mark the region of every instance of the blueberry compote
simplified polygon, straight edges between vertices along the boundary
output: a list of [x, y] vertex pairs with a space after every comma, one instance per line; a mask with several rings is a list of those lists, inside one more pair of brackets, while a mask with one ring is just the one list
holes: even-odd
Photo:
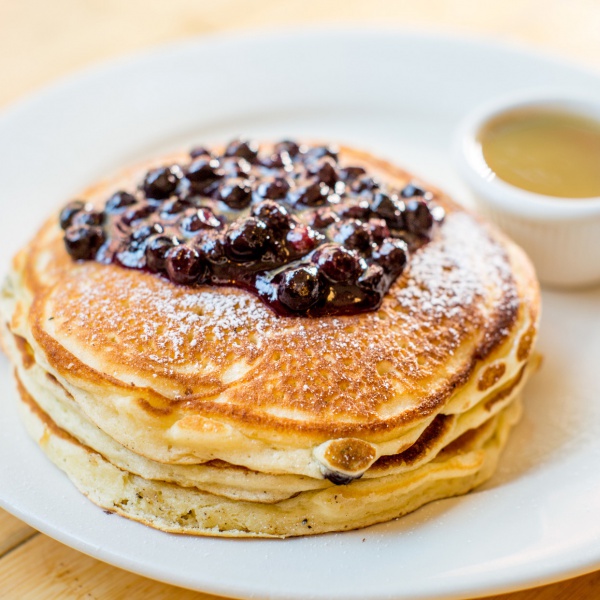
[[106, 201], [103, 211], [76, 199], [70, 203], [59, 214], [66, 248], [72, 258], [110, 263], [158, 273], [181, 285], [231, 285], [252, 291], [279, 314], [312, 316], [356, 313], [377, 309], [390, 286], [404, 269], [411, 253], [430, 240], [433, 228], [443, 220], [443, 208], [433, 205], [433, 195], [413, 182], [397, 190], [371, 176], [362, 166], [339, 163], [336, 149], [325, 146], [307, 146], [286, 140], [262, 150], [254, 141], [236, 139], [219, 154], [206, 148], [194, 148], [184, 164], [172, 164], [150, 170], [135, 190], [118, 190]]

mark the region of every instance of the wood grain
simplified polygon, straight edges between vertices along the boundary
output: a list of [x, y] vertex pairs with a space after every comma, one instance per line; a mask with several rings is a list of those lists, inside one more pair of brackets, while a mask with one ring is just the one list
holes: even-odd
[[0, 558], [33, 536], [37, 534], [36, 531], [8, 513], [0, 509]]
[[153, 581], [107, 565], [69, 548], [43, 535], [39, 535], [31, 539], [0, 559], [0, 597], [4, 600], [50, 600], [63, 599], [132, 600], [137, 598], [147, 600], [218, 600], [215, 596], [193, 592]]
[[600, 3], [596, 0], [392, 0], [221, 0], [217, 2], [210, 0], [56, 0], [0, 0], [0, 106], [79, 68], [157, 44], [201, 34], [252, 27], [271, 28], [319, 23], [399, 26], [410, 29], [433, 29], [437, 31], [484, 36], [540, 49], [575, 60], [592, 68], [600, 69]]
[[600, 596], [600, 572], [596, 572], [578, 578], [565, 581], [551, 585], [549, 585], [505, 595], [497, 595], [488, 597], [487, 600], [597, 600]]
[[[320, 23], [380, 24], [482, 36], [541, 50], [575, 61], [589, 68], [600, 70], [600, 1], [596, 0], [347, 0], [141, 0], [18, 0], [0, 0], [0, 106], [10, 103], [52, 81], [83, 67], [154, 45], [192, 36], [251, 27], [272, 28]], [[0, 509], [0, 599], [5, 600], [48, 600], [53, 599], [142, 600], [218, 600], [213, 596], [191, 592], [152, 581], [104, 564], [38, 533]], [[600, 571], [561, 583], [506, 595], [493, 596], [493, 600], [592, 600], [600, 597]]]

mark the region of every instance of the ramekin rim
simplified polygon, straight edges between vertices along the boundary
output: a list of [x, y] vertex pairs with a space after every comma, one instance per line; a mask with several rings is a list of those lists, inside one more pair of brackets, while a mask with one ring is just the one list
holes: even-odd
[[485, 162], [477, 136], [482, 127], [492, 119], [516, 109], [539, 106], [562, 108], [572, 113], [595, 116], [600, 123], [600, 101], [597, 97], [579, 92], [573, 93], [553, 89], [543, 90], [536, 89], [517, 92], [497, 98], [480, 105], [463, 118], [457, 129], [454, 142], [454, 155], [460, 171], [470, 186], [474, 188], [480, 199], [488, 202], [500, 210], [525, 217], [543, 220], [572, 219], [593, 216], [600, 216], [600, 196], [580, 198], [550, 196], [529, 191], [513, 185], [501, 179], [492, 172]]

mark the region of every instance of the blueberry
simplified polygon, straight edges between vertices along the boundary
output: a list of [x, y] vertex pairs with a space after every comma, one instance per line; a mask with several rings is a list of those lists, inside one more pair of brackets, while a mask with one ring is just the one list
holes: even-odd
[[204, 183], [209, 181], [213, 181], [222, 177], [222, 173], [220, 170], [220, 164], [218, 160], [207, 157], [201, 157], [192, 162], [186, 171], [186, 178], [195, 183]]
[[419, 235], [425, 235], [429, 232], [433, 225], [434, 220], [429, 208], [425, 202], [421, 200], [411, 199], [406, 202], [406, 209], [404, 217], [406, 229], [410, 232]]
[[197, 282], [204, 274], [206, 270], [206, 266], [200, 254], [196, 249], [186, 245], [177, 245], [168, 250], [165, 255], [166, 268], [169, 278], [174, 282], [180, 284], [191, 284]]
[[157, 235], [147, 240], [145, 251], [146, 266], [153, 272], [160, 272], [166, 270], [166, 253], [173, 247], [178, 244], [177, 239], [171, 236], [163, 235]]
[[73, 219], [79, 212], [83, 211], [86, 207], [86, 202], [79, 200], [75, 200], [68, 203], [62, 210], [59, 216], [59, 222], [62, 229], [65, 230], [72, 224]]
[[373, 261], [383, 267], [386, 271], [394, 276], [402, 272], [406, 264], [408, 255], [408, 248], [405, 242], [396, 238], [388, 238], [373, 252], [372, 257]]
[[186, 177], [182, 178], [179, 183], [175, 192], [178, 197], [192, 200], [194, 198], [199, 196], [206, 197], [213, 197], [218, 191], [221, 180], [222, 174], [219, 174], [219, 178], [211, 178], [201, 181], [192, 181]]
[[290, 184], [283, 178], [276, 178], [271, 181], [264, 182], [259, 185], [257, 189], [257, 195], [262, 198], [275, 200], [285, 198], [290, 188]]
[[302, 256], [314, 249], [323, 237], [310, 227], [302, 224], [298, 224], [286, 234], [286, 239], [287, 243], [294, 256]]
[[196, 232], [202, 229], [214, 229], [220, 227], [221, 223], [211, 210], [207, 208], [200, 208], [184, 216], [181, 222], [181, 229], [186, 232], [191, 233]]
[[295, 141], [289, 140], [283, 140], [275, 145], [274, 150], [276, 153], [280, 153], [284, 152], [288, 153], [290, 157], [295, 158], [300, 152], [300, 147]]
[[82, 259], [89, 260], [93, 258], [100, 247], [104, 243], [105, 239], [103, 229], [97, 226], [71, 225], [65, 232], [64, 240], [67, 252], [75, 259]]
[[314, 211], [309, 219], [310, 226], [316, 229], [325, 229], [330, 225], [334, 223], [339, 222], [339, 216], [330, 208], [321, 208]]
[[235, 177], [244, 178], [248, 176], [252, 169], [251, 165], [245, 158], [226, 158], [222, 160], [222, 170], [226, 177]]
[[249, 185], [245, 183], [233, 183], [231, 184], [227, 183], [219, 189], [219, 198], [231, 208], [236, 209], [241, 209], [246, 207], [251, 203], [252, 197], [252, 191]]
[[145, 245], [143, 241], [137, 241], [129, 240], [129, 243], [125, 242], [119, 246], [118, 250], [115, 255], [115, 259], [123, 266], [130, 268], [140, 269], [146, 267], [145, 250]]
[[357, 219], [368, 219], [371, 213], [371, 207], [369, 203], [366, 199], [352, 199], [340, 204], [336, 207], [336, 211], [342, 218]]
[[353, 192], [358, 193], [375, 190], [379, 187], [379, 182], [373, 178], [368, 176], [364, 176], [357, 179], [353, 180], [350, 187]]
[[138, 243], [144, 241], [152, 235], [156, 234], [160, 234], [164, 232], [163, 226], [159, 223], [154, 223], [150, 225], [148, 224], [143, 224], [138, 226], [132, 230], [131, 235], [131, 241]]
[[281, 303], [289, 309], [295, 312], [303, 312], [307, 310], [319, 300], [319, 282], [317, 269], [313, 266], [301, 266], [284, 272], [278, 290], [278, 298]]
[[310, 161], [311, 160], [320, 159], [324, 157], [328, 157], [332, 158], [334, 162], [337, 162], [339, 153], [337, 149], [331, 146], [318, 146], [307, 149], [309, 150], [306, 153], [306, 159]]
[[386, 220], [389, 226], [395, 229], [404, 229], [405, 225], [404, 218], [405, 204], [394, 195], [390, 196], [382, 192], [375, 193], [371, 207], [372, 211], [378, 216]]
[[123, 191], [118, 191], [112, 195], [106, 203], [105, 212], [112, 213], [118, 212], [129, 206], [135, 204], [137, 200], [133, 195], [127, 192]]
[[312, 257], [312, 261], [316, 264], [321, 272], [328, 278], [334, 282], [353, 283], [358, 279], [363, 270], [363, 265], [359, 256], [355, 251], [347, 249], [337, 244], [326, 244], [318, 249]]
[[227, 147], [225, 152], [225, 156], [234, 156], [239, 157], [251, 162], [257, 157], [258, 151], [258, 144], [252, 140], [243, 140], [239, 139], [231, 142]]
[[176, 190], [178, 183], [182, 176], [181, 171], [178, 166], [172, 166], [168, 167], [161, 167], [150, 171], [146, 176], [143, 183], [142, 188], [147, 198], [159, 199], [166, 199]]
[[329, 157], [327, 157], [312, 165], [308, 168], [308, 172], [316, 177], [317, 181], [325, 184], [331, 187], [333, 187], [339, 178], [335, 168], [335, 161]]
[[291, 168], [292, 160], [288, 152], [282, 151], [280, 152], [275, 152], [268, 156], [261, 159], [260, 164], [264, 167], [268, 169], [282, 169]]
[[168, 218], [174, 215], [178, 214], [191, 207], [192, 205], [189, 200], [180, 198], [174, 197], [163, 204], [161, 208], [161, 215], [166, 218]]
[[[195, 209], [207, 208], [222, 224], [226, 220], [226, 216], [223, 213], [223, 208], [221, 202], [209, 198], [197, 196], [192, 196], [187, 199]], [[188, 209], [185, 214], [186, 215], [191, 214], [194, 210]]]
[[401, 196], [404, 198], [411, 198], [417, 196], [425, 196], [427, 193], [425, 189], [415, 183], [411, 182], [404, 187], [401, 192]]
[[366, 174], [366, 170], [364, 168], [356, 166], [350, 166], [339, 170], [339, 176], [341, 180], [347, 182], [355, 180], [362, 176]]
[[296, 202], [308, 206], [318, 206], [324, 204], [330, 191], [328, 186], [320, 182], [315, 182], [305, 186], [301, 186], [294, 191], [294, 195]]
[[103, 224], [105, 217], [104, 213], [99, 211], [94, 210], [90, 208], [91, 209], [85, 209], [77, 213], [73, 216], [72, 223], [74, 225], [80, 225], [99, 226]]
[[362, 287], [374, 292], [377, 292], [381, 297], [385, 292], [386, 282], [384, 269], [378, 264], [375, 263], [370, 265], [359, 279], [358, 284]]
[[372, 241], [379, 245], [384, 239], [390, 237], [390, 231], [385, 220], [381, 219], [369, 219], [367, 222], [367, 226], [370, 232]]
[[371, 235], [368, 226], [363, 222], [356, 220], [342, 222], [338, 225], [337, 230], [333, 237], [334, 241], [344, 245], [348, 248], [355, 249], [363, 252], [369, 250], [371, 243]]
[[200, 247], [208, 262], [214, 265], [223, 265], [229, 262], [225, 252], [225, 241], [221, 235], [216, 235], [213, 231], [209, 231], [201, 240]]
[[268, 245], [269, 239], [269, 233], [266, 224], [262, 221], [254, 217], [250, 217], [241, 221], [233, 223], [226, 235], [226, 253], [234, 260], [239, 261], [243, 261], [259, 259], [264, 253]]
[[280, 204], [271, 200], [264, 200], [252, 208], [252, 215], [256, 217], [265, 223], [269, 229], [275, 233], [289, 230], [292, 223], [292, 219], [287, 209]]
[[157, 207], [148, 203], [142, 203], [144, 202], [134, 205], [125, 211], [121, 217], [121, 221], [127, 226], [133, 223], [147, 218], [157, 210]]
[[191, 158], [195, 158], [203, 156], [211, 157], [211, 152], [205, 147], [201, 146], [197, 146], [193, 148], [192, 148], [189, 153]]

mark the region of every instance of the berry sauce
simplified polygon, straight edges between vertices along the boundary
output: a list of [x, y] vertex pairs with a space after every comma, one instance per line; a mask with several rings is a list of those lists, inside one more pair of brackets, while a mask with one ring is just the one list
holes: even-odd
[[398, 190], [371, 176], [362, 166], [340, 165], [336, 149], [326, 146], [308, 146], [285, 140], [263, 151], [254, 140], [235, 139], [220, 154], [203, 147], [194, 148], [185, 164], [172, 164], [150, 170], [135, 190], [118, 190], [107, 199], [102, 211], [78, 199], [66, 204], [59, 217], [67, 252], [76, 260], [90, 260], [153, 272], [181, 285], [231, 285], [253, 292], [280, 315], [312, 316], [350, 314], [378, 309], [386, 292], [408, 264], [411, 253], [430, 240], [433, 229], [443, 221], [445, 211], [433, 203], [433, 194], [413, 182]]

